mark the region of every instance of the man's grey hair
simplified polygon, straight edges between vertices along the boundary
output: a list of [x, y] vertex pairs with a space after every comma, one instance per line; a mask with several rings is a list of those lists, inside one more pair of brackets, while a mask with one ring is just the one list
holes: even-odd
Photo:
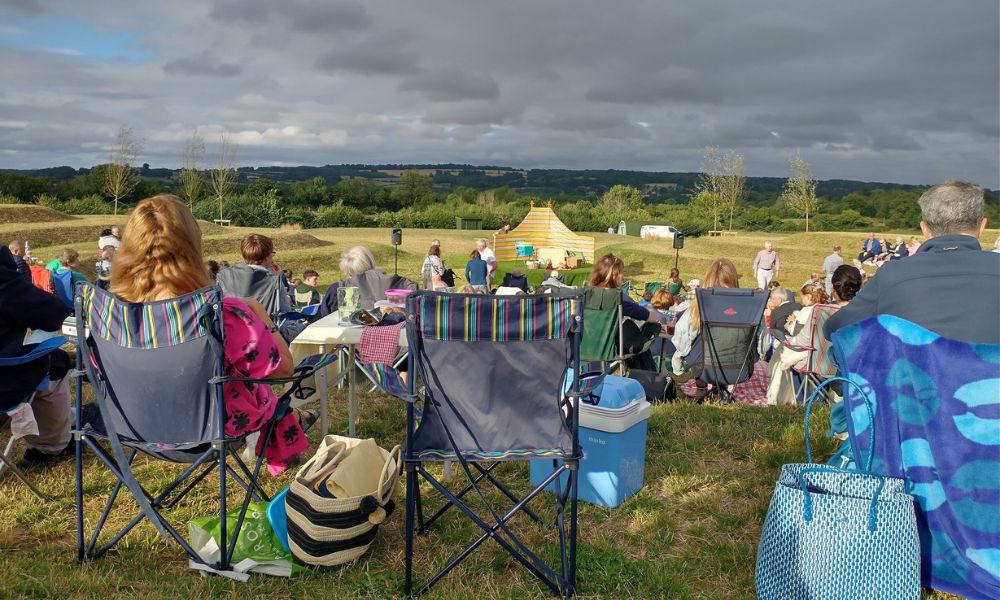
[[9, 250], [13, 253], [19, 252], [22, 248], [22, 244], [20, 240], [15, 239], [11, 241], [8, 245]]
[[956, 180], [950, 180], [931, 187], [919, 198], [922, 219], [926, 224], [931, 234], [935, 236], [964, 233], [978, 230], [984, 216], [985, 193], [983, 188], [973, 183]]
[[484, 238], [479, 238], [475, 240], [475, 244], [484, 248], [487, 247], [487, 240]]
[[361, 246], [354, 246], [343, 251], [340, 256], [339, 267], [344, 276], [348, 278], [354, 277], [364, 272], [375, 268], [375, 258], [371, 251], [365, 247]]
[[770, 293], [770, 298], [783, 303], [789, 300], [788, 290], [782, 287], [778, 287], [773, 289]]

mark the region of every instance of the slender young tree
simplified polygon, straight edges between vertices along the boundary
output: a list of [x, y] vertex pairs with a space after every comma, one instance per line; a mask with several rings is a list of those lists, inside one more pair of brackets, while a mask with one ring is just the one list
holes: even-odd
[[211, 170], [209, 182], [213, 194], [219, 204], [219, 219], [224, 220], [223, 209], [225, 198], [231, 193], [235, 183], [236, 172], [234, 167], [238, 146], [234, 145], [227, 134], [223, 133], [220, 138], [216, 167]]
[[204, 180], [199, 165], [205, 151], [205, 145], [203, 139], [195, 132], [186, 144], [183, 157], [183, 166], [177, 176], [182, 197], [188, 202], [189, 208], [193, 208], [194, 203], [199, 200], [204, 184]]
[[102, 191], [107, 196], [113, 198], [114, 204], [114, 214], [117, 215], [120, 199], [131, 194], [138, 182], [138, 178], [132, 167], [141, 148], [141, 144], [135, 139], [132, 129], [122, 126], [117, 132], [114, 146], [111, 151], [110, 161], [103, 172]]
[[790, 208], [805, 217], [805, 231], [809, 233], [809, 217], [818, 210], [819, 200], [816, 196], [816, 181], [811, 178], [808, 165], [797, 152], [790, 162], [793, 174], [786, 182], [785, 188], [779, 200]]

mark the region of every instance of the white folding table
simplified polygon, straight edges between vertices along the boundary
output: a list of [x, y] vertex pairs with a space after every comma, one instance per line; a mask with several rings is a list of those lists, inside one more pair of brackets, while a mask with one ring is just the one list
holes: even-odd
[[[339, 314], [333, 313], [322, 318], [311, 324], [293, 340], [290, 347], [295, 362], [311, 354], [324, 353], [336, 346], [344, 346], [347, 350], [347, 360], [343, 370], [337, 375], [332, 384], [336, 385], [346, 377], [348, 385], [348, 401], [349, 435], [353, 437], [356, 433], [357, 387], [356, 381], [357, 359], [357, 347], [360, 343], [363, 327], [341, 321]], [[327, 433], [329, 424], [328, 409], [329, 387], [331, 383], [325, 369], [321, 369], [315, 375], [316, 393], [320, 395], [320, 416], [321, 430]], [[398, 343], [400, 348], [405, 348], [407, 344], [405, 328], [400, 330]]]

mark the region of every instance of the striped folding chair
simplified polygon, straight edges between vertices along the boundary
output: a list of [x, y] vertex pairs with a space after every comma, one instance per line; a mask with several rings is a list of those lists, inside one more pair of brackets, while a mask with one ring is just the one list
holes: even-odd
[[[90, 284], [78, 286], [75, 302], [77, 325], [77, 369], [73, 375], [92, 385], [101, 423], [83, 423], [82, 385], [77, 385], [75, 421], [77, 529], [78, 561], [100, 559], [140, 522], [146, 518], [164, 538], [175, 541], [195, 563], [207, 564], [160, 511], [173, 507], [214, 470], [219, 473], [218, 501], [220, 522], [227, 523], [227, 481], [232, 480], [246, 491], [233, 529], [221, 528], [218, 560], [207, 566], [222, 571], [229, 570], [239, 532], [251, 501], [269, 499], [258, 479], [263, 460], [263, 453], [250, 468], [237, 453], [244, 439], [225, 435], [226, 412], [222, 384], [232, 382], [286, 385], [273, 416], [261, 431], [265, 444], [277, 434], [275, 426], [289, 411], [291, 398], [308, 395], [301, 382], [334, 359], [331, 355], [317, 355], [301, 361], [290, 378], [265, 380], [224, 375], [222, 291], [214, 285], [174, 299], [146, 303], [127, 303]], [[92, 451], [117, 480], [90, 537], [85, 545], [84, 517], [83, 450]], [[158, 460], [186, 465], [181, 474], [162, 490], [151, 490], [139, 483], [131, 465], [139, 453]], [[123, 487], [137, 501], [140, 512], [100, 547], [96, 545]]]
[[[576, 584], [577, 468], [581, 455], [578, 434], [581, 365], [578, 356], [583, 323], [583, 295], [579, 291], [570, 295], [514, 296], [454, 295], [420, 291], [407, 297], [409, 361], [405, 395], [407, 402], [407, 433], [403, 459], [407, 470], [405, 573], [405, 592], [412, 596], [415, 537], [454, 508], [481, 529], [481, 535], [425, 582], [416, 593], [422, 594], [467, 558], [483, 543], [492, 539], [556, 594], [573, 595]], [[494, 476], [493, 469], [502, 462], [542, 460], [553, 461], [553, 473], [520, 498]], [[558, 567], [548, 566], [515, 532], [515, 518], [523, 513], [529, 520], [516, 525], [553, 527], [560, 558]], [[425, 463], [455, 461], [464, 487], [455, 493], [425, 468]], [[547, 487], [555, 485], [555, 523], [547, 523], [528, 507]], [[443, 496], [444, 505], [425, 520], [421, 498], [423, 483]], [[488, 498], [488, 485], [500, 494]], [[482, 370], [470, 371], [469, 364], [483, 366]], [[496, 497], [502, 498], [504, 507], [497, 505]]]

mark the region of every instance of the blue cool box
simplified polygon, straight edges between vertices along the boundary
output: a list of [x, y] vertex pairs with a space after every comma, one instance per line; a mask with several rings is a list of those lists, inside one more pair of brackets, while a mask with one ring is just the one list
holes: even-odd
[[[581, 425], [579, 435], [584, 457], [580, 464], [579, 499], [592, 504], [613, 508], [618, 506], [641, 489], [644, 482], [644, 467], [646, 451], [647, 423], [651, 408], [640, 383], [626, 378], [610, 376], [594, 391], [603, 395], [597, 405], [581, 404]], [[530, 480], [533, 485], [540, 485], [553, 471], [551, 461], [536, 460], [530, 462]], [[560, 485], [565, 485], [568, 476], [564, 474]], [[555, 491], [554, 482], [547, 489]]]

